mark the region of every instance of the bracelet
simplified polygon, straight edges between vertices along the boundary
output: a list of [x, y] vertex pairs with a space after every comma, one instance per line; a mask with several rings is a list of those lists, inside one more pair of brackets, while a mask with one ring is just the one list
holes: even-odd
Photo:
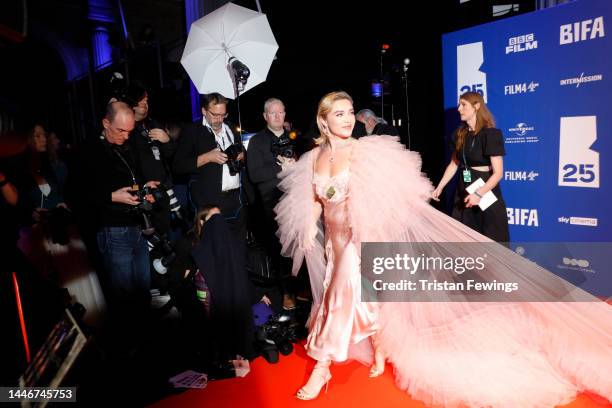
[[480, 194], [476, 191], [473, 193], [480, 198], [482, 199], [482, 195]]

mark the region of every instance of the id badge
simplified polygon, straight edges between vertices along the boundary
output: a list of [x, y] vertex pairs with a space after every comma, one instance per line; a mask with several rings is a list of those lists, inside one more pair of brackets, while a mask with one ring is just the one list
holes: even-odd
[[471, 183], [471, 173], [469, 169], [464, 169], [462, 172], [463, 177], [463, 181], [466, 183]]

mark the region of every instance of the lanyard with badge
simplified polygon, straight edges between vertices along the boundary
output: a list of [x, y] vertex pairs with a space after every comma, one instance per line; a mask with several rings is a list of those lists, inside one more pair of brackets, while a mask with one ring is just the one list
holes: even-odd
[[[464, 165], [462, 173], [464, 183], [471, 183], [472, 179], [471, 174], [471, 172], [468, 166], [467, 161], [465, 150], [465, 139], [464, 142], [462, 146], [463, 164]], [[474, 146], [476, 137], [474, 134], [472, 137], [472, 142], [468, 154], [470, 154]]]
[[129, 171], [133, 182], [132, 189], [135, 190], [139, 190], [139, 186], [137, 182], [134, 174], [131, 168], [128, 163], [123, 156], [119, 151], [117, 148], [112, 148], [112, 149], [118, 156], [125, 165]]

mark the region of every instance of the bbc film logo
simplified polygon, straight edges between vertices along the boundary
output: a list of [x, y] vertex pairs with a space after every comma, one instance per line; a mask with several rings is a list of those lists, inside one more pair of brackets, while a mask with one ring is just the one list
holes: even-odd
[[505, 48], [505, 52], [506, 54], [523, 52], [533, 50], [538, 48], [538, 42], [535, 38], [534, 32], [529, 34], [519, 35], [521, 36], [512, 37], [508, 39], [508, 44]]
[[[490, 302], [593, 301], [593, 296], [577, 288], [558, 276], [499, 243], [491, 242], [431, 243], [383, 243], [362, 243], [361, 274], [361, 299], [365, 302], [455, 302]], [[533, 285], [537, 280], [537, 288]]]

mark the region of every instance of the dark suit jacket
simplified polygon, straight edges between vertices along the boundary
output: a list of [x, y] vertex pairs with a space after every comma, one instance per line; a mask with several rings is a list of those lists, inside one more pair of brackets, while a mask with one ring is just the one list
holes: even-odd
[[272, 143], [278, 138], [269, 129], [265, 129], [252, 136], [249, 142], [247, 154], [247, 167], [250, 180], [256, 187], [261, 197], [264, 202], [276, 202], [280, 197], [280, 193], [276, 188], [279, 181], [276, 176], [281, 170], [281, 166], [277, 164], [276, 157], [272, 155], [271, 151]]
[[[199, 208], [204, 205], [220, 205], [221, 201], [222, 185], [222, 165], [215, 163], [208, 163], [198, 168], [197, 165], [197, 157], [202, 154], [212, 150], [218, 147], [213, 133], [206, 127], [199, 123], [192, 123], [184, 128], [181, 132], [173, 164], [173, 171], [178, 174], [190, 174], [191, 197], [194, 204]], [[238, 136], [233, 133], [234, 141], [238, 141]]]

